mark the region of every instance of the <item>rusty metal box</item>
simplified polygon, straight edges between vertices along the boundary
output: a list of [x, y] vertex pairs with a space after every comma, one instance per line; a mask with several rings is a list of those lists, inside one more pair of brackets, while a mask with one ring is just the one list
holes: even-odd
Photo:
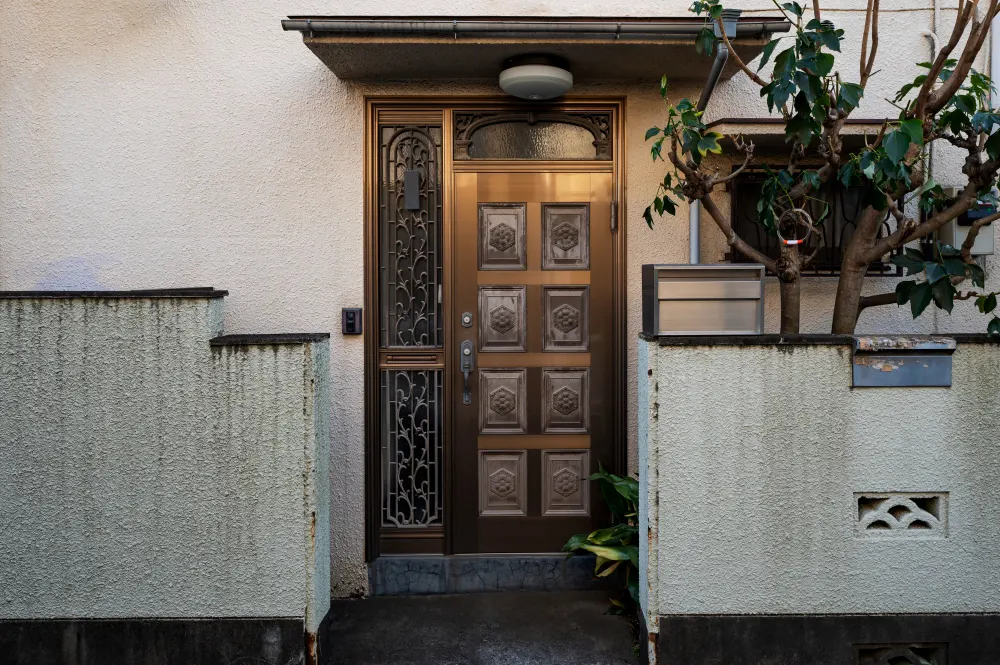
[[642, 266], [642, 297], [643, 333], [650, 336], [750, 334], [761, 334], [763, 326], [763, 292], [764, 266], [756, 264], [647, 265]]

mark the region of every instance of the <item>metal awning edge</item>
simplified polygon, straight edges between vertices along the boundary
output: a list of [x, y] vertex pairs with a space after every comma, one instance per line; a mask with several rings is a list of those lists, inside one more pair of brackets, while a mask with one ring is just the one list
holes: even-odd
[[[306, 36], [318, 35], [348, 37], [370, 36], [426, 38], [446, 36], [456, 38], [467, 37], [483, 39], [495, 38], [506, 39], [522, 36], [570, 39], [606, 39], [619, 40], [642, 39], [669, 39], [694, 36], [706, 26], [704, 21], [681, 18], [568, 19], [539, 17], [476, 18], [466, 17], [449, 19], [416, 17], [400, 18], [369, 18], [314, 16], [291, 16], [281, 21], [284, 31], [300, 31]], [[788, 32], [792, 25], [782, 17], [742, 17], [737, 21], [736, 38], [761, 38], [774, 33]]]

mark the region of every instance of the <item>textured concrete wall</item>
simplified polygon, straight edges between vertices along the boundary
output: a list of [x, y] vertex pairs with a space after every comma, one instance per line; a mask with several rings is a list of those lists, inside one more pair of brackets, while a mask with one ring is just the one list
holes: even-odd
[[[851, 389], [851, 354], [848, 346], [660, 346], [655, 342], [641, 342], [640, 478], [649, 506], [640, 516], [649, 538], [642, 538], [644, 608], [648, 617], [679, 614], [935, 613], [1000, 611], [1000, 574], [995, 555], [1000, 545], [1000, 466], [994, 433], [1000, 414], [1000, 346], [962, 343], [954, 355], [952, 388]], [[938, 511], [946, 524], [932, 529], [863, 530], [858, 527], [859, 497], [894, 492], [906, 494], [945, 493]]]
[[[282, 33], [278, 21], [286, 14], [393, 15], [470, 15], [645, 16], [686, 15], [689, 0], [501, 0], [482, 7], [448, 0], [407, 3], [396, 0], [297, 1], [227, 0], [68, 0], [4, 0], [0, 10], [0, 288], [135, 288], [197, 284], [240, 285], [227, 306], [226, 329], [235, 333], [301, 329], [339, 331], [339, 308], [362, 304], [363, 190], [363, 96], [367, 94], [500, 94], [493, 83], [354, 83], [337, 80], [302, 44], [298, 33]], [[331, 347], [332, 501], [333, 591], [338, 595], [362, 594], [368, 586], [363, 557], [363, 340], [335, 337]], [[643, 139], [646, 128], [662, 121], [662, 105], [653, 80], [647, 85], [593, 85], [577, 87], [575, 95], [609, 94], [627, 96], [628, 132], [626, 221], [630, 228], [628, 270], [629, 340], [640, 330], [640, 266], [645, 263], [679, 263], [687, 261], [687, 208], [648, 231], [640, 217], [662, 177], [662, 166], [651, 166]], [[919, 34], [931, 26], [932, 14], [926, 0], [898, 0], [886, 14], [876, 79], [859, 116], [885, 109], [883, 98], [929, 56], [929, 42]], [[934, 312], [913, 324], [907, 312], [893, 307], [866, 311], [860, 327], [871, 332], [981, 330], [982, 322], [964, 302], [951, 318]], [[757, 92], [737, 79], [721, 85], [709, 111], [710, 118], [764, 114]], [[831, 279], [808, 280], [803, 305], [803, 330], [826, 331], [835, 284]], [[854, 38], [861, 32], [863, 0], [824, 2], [825, 16], [843, 25]], [[702, 261], [719, 261], [725, 251], [721, 236], [704, 220]], [[778, 321], [776, 284], [768, 284], [766, 326], [774, 331]], [[934, 177], [947, 184], [957, 177], [956, 161], [940, 160]], [[748, 13], [774, 15], [773, 4], [764, 0], [737, 2]], [[847, 78], [854, 78], [857, 48], [851, 45], [842, 59]], [[629, 381], [630, 424], [635, 422], [635, 381]], [[893, 284], [872, 279], [867, 292], [880, 292]], [[952, 21], [954, 2], [942, 2], [945, 23]], [[699, 89], [675, 89], [675, 96], [697, 96]], [[629, 341], [629, 367], [635, 367], [636, 347]], [[635, 432], [632, 428], [632, 462], [635, 469]]]
[[0, 618], [304, 617], [313, 630], [329, 608], [329, 497], [327, 473], [329, 430], [326, 387], [330, 361], [326, 343], [211, 347], [208, 342], [221, 331], [222, 299], [0, 299], [0, 538]]

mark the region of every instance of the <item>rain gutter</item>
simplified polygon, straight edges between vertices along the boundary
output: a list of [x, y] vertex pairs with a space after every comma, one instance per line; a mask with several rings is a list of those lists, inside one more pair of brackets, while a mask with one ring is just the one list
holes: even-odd
[[[319, 35], [387, 37], [445, 37], [508, 38], [522, 36], [535, 38], [546, 37], [570, 40], [584, 39], [645, 40], [696, 36], [704, 26], [704, 21], [639, 19], [614, 21], [602, 20], [558, 20], [544, 21], [520, 19], [386, 19], [332, 18], [293, 16], [281, 21], [285, 31], [298, 31], [311, 36]], [[776, 32], [787, 32], [791, 25], [783, 19], [760, 19], [737, 22], [730, 37], [762, 38]]]

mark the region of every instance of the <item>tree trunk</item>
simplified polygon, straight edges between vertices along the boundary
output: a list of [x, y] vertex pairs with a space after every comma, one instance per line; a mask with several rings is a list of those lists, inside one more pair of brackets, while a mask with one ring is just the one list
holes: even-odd
[[854, 334], [858, 315], [858, 309], [867, 269], [866, 265], [855, 263], [850, 256], [850, 251], [844, 257], [839, 278], [831, 330], [832, 334], [840, 334], [849, 335]]
[[783, 334], [799, 334], [800, 324], [801, 277], [792, 281], [779, 280], [780, 290], [781, 320], [781, 325], [780, 332]]

